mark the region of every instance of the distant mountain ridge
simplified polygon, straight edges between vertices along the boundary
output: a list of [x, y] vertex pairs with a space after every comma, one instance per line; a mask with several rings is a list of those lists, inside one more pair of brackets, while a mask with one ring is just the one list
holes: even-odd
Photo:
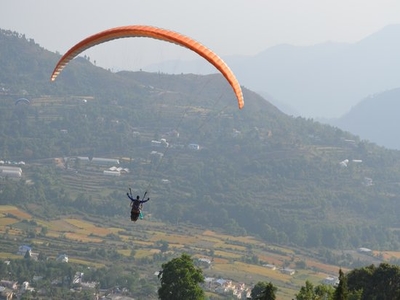
[[[243, 85], [261, 94], [268, 93], [276, 100], [289, 106], [301, 116], [314, 118], [321, 117], [329, 118], [342, 116], [361, 100], [369, 95], [396, 88], [400, 86], [400, 25], [389, 25], [354, 44], [338, 43], [330, 42], [304, 47], [285, 45], [279, 45], [268, 49], [254, 56], [228, 56], [223, 59], [228, 63]], [[152, 71], [157, 71], [161, 69], [169, 73], [177, 73], [198, 71], [203, 73], [216, 72], [209, 68], [199, 68], [197, 62], [178, 62], [174, 61], [147, 68]]]
[[398, 139], [398, 135], [400, 124], [399, 111], [400, 113], [400, 88], [398, 88], [367, 97], [355, 106], [346, 114], [340, 118], [336, 119], [328, 120], [326, 122], [357, 135], [364, 139], [368, 140], [382, 146], [392, 149], [396, 149], [400, 150], [400, 140]]

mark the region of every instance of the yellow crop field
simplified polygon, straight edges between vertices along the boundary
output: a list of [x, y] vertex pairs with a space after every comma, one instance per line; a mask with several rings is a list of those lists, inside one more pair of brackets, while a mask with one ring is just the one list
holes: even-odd
[[80, 229], [85, 229], [94, 227], [94, 225], [92, 223], [86, 222], [82, 220], [78, 219], [64, 219], [64, 221]]
[[154, 245], [154, 244], [153, 242], [141, 241], [136, 241], [135, 239], [134, 243], [135, 245], [139, 245], [148, 246]]
[[281, 266], [287, 257], [276, 254], [272, 254], [272, 253], [267, 255], [265, 254], [259, 254], [258, 256], [259, 260], [260, 260], [269, 264], [273, 264], [277, 266]]
[[242, 255], [235, 253], [233, 253], [225, 251], [219, 250], [215, 250], [214, 253], [214, 255], [229, 259], [236, 259], [241, 257]]
[[84, 265], [97, 267], [95, 268], [101, 268], [105, 266], [104, 264], [99, 263], [81, 259], [69, 258], [68, 262]]
[[224, 258], [214, 257], [214, 261], [213, 259], [214, 265], [221, 264], [228, 264], [229, 262], [229, 260]]
[[174, 249], [180, 249], [186, 246], [182, 244], [180, 244], [170, 243], [169, 246], [169, 248]]
[[31, 219], [31, 215], [25, 212], [18, 209], [17, 207], [9, 205], [0, 205], [0, 213], [2, 214], [6, 214], [8, 213], [13, 215], [22, 220], [22, 219], [26, 219], [27, 220]]
[[89, 235], [91, 234], [99, 236], [105, 236], [112, 233], [116, 233], [123, 229], [117, 228], [109, 228], [99, 227], [91, 223], [78, 219], [64, 219], [65, 222], [75, 227], [72, 231], [84, 235]]
[[264, 244], [259, 241], [257, 241], [254, 237], [250, 236], [241, 236], [235, 237], [237, 236], [232, 236], [224, 234], [220, 234], [210, 230], [205, 230], [203, 233], [204, 236], [210, 236], [215, 238], [219, 241], [224, 240], [226, 241], [227, 240], [244, 243], [247, 244], [252, 244], [257, 245]]
[[284, 274], [277, 270], [272, 270], [272, 269], [257, 265], [248, 264], [241, 262], [235, 262], [234, 264], [240, 271], [248, 273], [256, 274], [268, 277], [274, 278], [278, 280], [286, 281], [290, 281], [291, 277], [292, 276]]
[[147, 249], [140, 249], [136, 251], [135, 255], [135, 259], [138, 259], [147, 257], [151, 257], [155, 252], [151, 250], [156, 250], [154, 249], [150, 250], [150, 251]]
[[[339, 267], [334, 266], [321, 263], [316, 261], [310, 260], [306, 260], [306, 263], [307, 267], [312, 267], [318, 270], [320, 270], [325, 272], [329, 274], [338, 274], [339, 268]], [[343, 268], [342, 269], [345, 273], [346, 269]]]
[[219, 240], [215, 238], [211, 238], [203, 236], [198, 236], [199, 240], [201, 240], [203, 243], [212, 244], [212, 246], [216, 247], [220, 247], [219, 246], [224, 244], [224, 241]]
[[148, 239], [151, 241], [156, 241], [163, 240], [169, 242], [167, 243], [187, 244], [192, 244], [196, 242], [196, 237], [177, 235], [166, 234], [158, 232], [157, 233], [153, 235]]
[[118, 249], [117, 252], [124, 256], [129, 257], [131, 253], [131, 250], [129, 249]]
[[103, 240], [99, 238], [93, 237], [91, 237], [85, 234], [75, 233], [66, 233], [65, 236], [68, 239], [78, 241], [86, 242], [101, 243]]
[[0, 213], [7, 212], [13, 210], [18, 210], [18, 208], [14, 206], [10, 205], [0, 205]]
[[21, 258], [21, 256], [16, 254], [4, 253], [0, 253], [0, 259], [4, 260], [11, 259], [16, 259]]
[[76, 231], [77, 229], [77, 228], [65, 220], [61, 219], [60, 220], [56, 220], [49, 222], [49, 230], [61, 232], [72, 231]]
[[51, 223], [47, 221], [39, 219], [35, 219], [35, 222], [39, 225], [37, 226], [46, 227], [48, 229], [50, 229], [51, 225]]
[[4, 217], [0, 217], [0, 227], [6, 226], [12, 224], [19, 222], [19, 221], [13, 218]]
[[378, 253], [380, 254], [384, 257], [382, 258], [387, 261], [391, 259], [391, 258], [400, 259], [400, 252], [396, 251], [385, 251]]
[[246, 247], [244, 246], [237, 245], [225, 243], [222, 243], [218, 245], [220, 249], [221, 248], [226, 249], [230, 249], [238, 251], [246, 251]]

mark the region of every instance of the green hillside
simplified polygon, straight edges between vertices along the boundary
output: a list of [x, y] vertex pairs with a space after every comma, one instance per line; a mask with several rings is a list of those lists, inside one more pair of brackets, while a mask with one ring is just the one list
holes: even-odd
[[[376, 249], [397, 249], [400, 241], [398, 216], [400, 211], [399, 197], [400, 153], [377, 147], [341, 130], [306, 119], [287, 116], [255, 93], [244, 88], [245, 108], [238, 111], [232, 90], [220, 75], [199, 76], [190, 74], [174, 75], [140, 72], [126, 72], [114, 73], [95, 66], [88, 58], [78, 58], [69, 65], [54, 83], [50, 83], [49, 77], [59, 55], [49, 52], [20, 34], [2, 31], [0, 35], [0, 160], [25, 161], [22, 181], [16, 182], [7, 178], [1, 181], [0, 204], [37, 205], [35, 213], [49, 217], [74, 212], [100, 216], [128, 216], [126, 194], [128, 187], [141, 194], [148, 189], [151, 200], [145, 208], [148, 217], [168, 222], [197, 224], [210, 228], [219, 228], [238, 235], [248, 234], [258, 236], [268, 242], [311, 248], [327, 247], [334, 249], [365, 247]], [[102, 172], [108, 169], [75, 157], [120, 158], [122, 168], [128, 168], [130, 172], [117, 177], [107, 177]], [[169, 142], [169, 147], [155, 147], [151, 140]], [[199, 144], [199, 150], [189, 149], [188, 144]], [[28, 99], [29, 103], [15, 103], [21, 97]], [[347, 159], [347, 166], [339, 165]]]

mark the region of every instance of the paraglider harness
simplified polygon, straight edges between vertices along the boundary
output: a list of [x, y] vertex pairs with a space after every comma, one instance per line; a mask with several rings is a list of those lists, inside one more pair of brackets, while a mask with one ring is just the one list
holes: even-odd
[[144, 203], [150, 200], [150, 198], [147, 198], [145, 201], [144, 198], [145, 198], [147, 194], [147, 190], [144, 194], [142, 200], [140, 200], [140, 196], [138, 195], [134, 200], [132, 193], [131, 188], [129, 188], [129, 193], [127, 193], [128, 198], [132, 201], [131, 202], [130, 206], [132, 207], [131, 210], [131, 221], [135, 222], [139, 219], [137, 218], [143, 219], [143, 215], [141, 211]]

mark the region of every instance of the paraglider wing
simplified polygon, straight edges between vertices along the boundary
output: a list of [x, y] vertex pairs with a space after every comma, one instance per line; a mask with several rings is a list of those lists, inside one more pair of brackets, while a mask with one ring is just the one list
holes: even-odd
[[173, 43], [189, 49], [200, 55], [213, 65], [225, 78], [231, 86], [236, 96], [240, 110], [244, 105], [244, 101], [242, 91], [239, 83], [234, 74], [227, 65], [217, 54], [198, 42], [188, 37], [173, 31], [150, 26], [140, 25], [130, 25], [132, 26], [127, 26], [112, 28], [98, 33], [88, 37], [77, 44], [67, 51], [57, 64], [51, 76], [51, 81], [54, 81], [66, 65], [75, 57], [82, 52], [89, 48], [102, 43], [116, 39], [130, 37], [146, 37], [156, 39]]
[[20, 103], [24, 103], [29, 105], [30, 103], [30, 101], [28, 99], [24, 98], [19, 98], [19, 99], [15, 101], [15, 105], [19, 104]]

